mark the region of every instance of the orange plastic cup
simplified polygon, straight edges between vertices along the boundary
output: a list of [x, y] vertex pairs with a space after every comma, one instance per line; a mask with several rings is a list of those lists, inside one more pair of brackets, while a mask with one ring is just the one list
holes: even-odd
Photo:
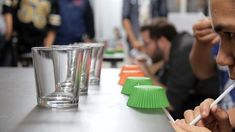
[[125, 71], [130, 71], [137, 70], [141, 70], [141, 68], [137, 65], [126, 65], [124, 66], [123, 66], [120, 73], [119, 72], [119, 76], [121, 76], [124, 70]]
[[120, 85], [124, 85], [127, 78], [130, 77], [143, 77], [144, 76], [144, 72], [140, 70], [132, 70], [128, 71], [123, 71], [120, 77], [118, 84]]

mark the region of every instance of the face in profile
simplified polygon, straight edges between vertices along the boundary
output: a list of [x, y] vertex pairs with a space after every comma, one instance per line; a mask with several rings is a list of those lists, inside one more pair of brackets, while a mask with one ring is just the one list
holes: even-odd
[[143, 39], [144, 45], [144, 50], [146, 54], [152, 58], [154, 55], [154, 54], [157, 50], [157, 46], [155, 42], [150, 37], [150, 32], [147, 30], [145, 30], [145, 31], [141, 33]]
[[221, 42], [219, 52], [217, 56], [216, 60], [219, 65], [228, 66], [230, 74], [231, 79], [235, 79], [235, 7], [235, 0], [222, 0], [224, 1], [218, 0], [211, 0], [210, 3], [212, 20], [214, 29], [219, 35], [221, 38]]

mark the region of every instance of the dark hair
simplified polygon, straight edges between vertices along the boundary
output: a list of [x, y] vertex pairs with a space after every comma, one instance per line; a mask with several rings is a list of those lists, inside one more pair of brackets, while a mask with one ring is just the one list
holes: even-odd
[[145, 25], [141, 27], [140, 30], [141, 32], [150, 31], [151, 31], [152, 27], [152, 25]]
[[159, 39], [161, 37], [166, 37], [166, 39], [167, 39], [171, 42], [173, 41], [174, 37], [178, 34], [174, 26], [170, 23], [165, 20], [161, 20], [161, 21], [156, 22], [156, 24], [155, 24], [151, 27], [150, 34], [150, 38], [153, 39]]

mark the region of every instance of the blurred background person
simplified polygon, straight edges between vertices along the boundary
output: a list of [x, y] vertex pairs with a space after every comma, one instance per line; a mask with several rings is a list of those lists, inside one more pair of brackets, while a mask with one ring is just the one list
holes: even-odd
[[[149, 67], [145, 70], [149, 70], [148, 72], [152, 74], [150, 75], [154, 75], [158, 74], [158, 71], [162, 68], [164, 64], [163, 57], [163, 52], [160, 50], [159, 49], [156, 43], [151, 42], [150, 33], [153, 27], [153, 25], [152, 24], [148, 24], [150, 25], [142, 26], [140, 30], [142, 39], [143, 41], [143, 53], [147, 55], [147, 57], [137, 58], [136, 59], [135, 63], [137, 64], [141, 63], [145, 65], [145, 67]], [[149, 60], [148, 59], [152, 60], [149, 62], [148, 62]]]
[[126, 32], [127, 36], [127, 40], [129, 51], [132, 49], [142, 50], [142, 45], [140, 41], [140, 26], [152, 21], [154, 19], [158, 17], [167, 17], [168, 11], [166, 2], [168, 1], [164, 0], [141, 0], [143, 1], [135, 0], [123, 0], [122, 20], [123, 26]]
[[[13, 66], [17, 65], [13, 62], [15, 62], [13, 57], [15, 57], [11, 54], [14, 52], [12, 52], [13, 50], [12, 45], [8, 44], [6, 44], [6, 40], [9, 39], [6, 37], [8, 37], [6, 32], [6, 27], [4, 26], [6, 26], [4, 17], [1, 13], [0, 18], [0, 66]], [[2, 9], [4, 2], [4, 0], [1, 0], [0, 3], [0, 10], [2, 13]]]
[[76, 42], [88, 42], [93, 41], [94, 37], [95, 37], [94, 20], [93, 11], [90, 4], [89, 0], [58, 0], [61, 16], [61, 25], [58, 31], [56, 39], [55, 44], [65, 45], [70, 44]]
[[[148, 76], [152, 77], [155, 82], [155, 85], [163, 86], [167, 91], [167, 95], [171, 105], [170, 111], [175, 118], [179, 118], [183, 116], [183, 113], [186, 109], [193, 108], [206, 98], [210, 97], [215, 99], [219, 93], [219, 89], [218, 78], [217, 76], [213, 76], [205, 80], [199, 80], [193, 73], [188, 57], [192, 47], [193, 41], [193, 36], [185, 32], [178, 33], [173, 25], [168, 22], [164, 20], [161, 20], [151, 28], [150, 33], [150, 42], [152, 46], [152, 49], [155, 49], [155, 52], [159, 52], [163, 54], [162, 55], [164, 63], [162, 68], [158, 71], [157, 75], [154, 73], [149, 72], [148, 68], [145, 64], [141, 64], [145, 71]], [[211, 91], [211, 87], [215, 88], [215, 90]], [[153, 58], [155, 54], [151, 54], [154, 55], [150, 58]]]
[[3, 14], [5, 18], [6, 24], [6, 38], [7, 44], [17, 43], [16, 44], [16, 49], [19, 59], [22, 54], [27, 53], [31, 53], [31, 48], [34, 47], [39, 46], [43, 46], [50, 47], [53, 43], [56, 35], [56, 31], [57, 29], [60, 24], [60, 17], [58, 7], [57, 0], [33, 0], [35, 1], [27, 0], [5, 0], [3, 7]]

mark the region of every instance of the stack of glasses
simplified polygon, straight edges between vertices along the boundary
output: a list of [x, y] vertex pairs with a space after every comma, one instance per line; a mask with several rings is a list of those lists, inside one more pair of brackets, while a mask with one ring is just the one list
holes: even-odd
[[102, 64], [104, 48], [104, 44], [99, 44], [93, 43], [87, 44], [79, 43], [81, 44], [67, 45], [55, 45], [51, 48], [41, 47], [36, 47], [32, 48], [33, 61], [35, 74], [36, 83], [37, 91], [37, 100], [39, 106], [61, 108], [74, 107], [78, 106], [79, 95], [86, 95], [88, 92], [88, 85], [99, 85], [100, 80], [100, 76]]

